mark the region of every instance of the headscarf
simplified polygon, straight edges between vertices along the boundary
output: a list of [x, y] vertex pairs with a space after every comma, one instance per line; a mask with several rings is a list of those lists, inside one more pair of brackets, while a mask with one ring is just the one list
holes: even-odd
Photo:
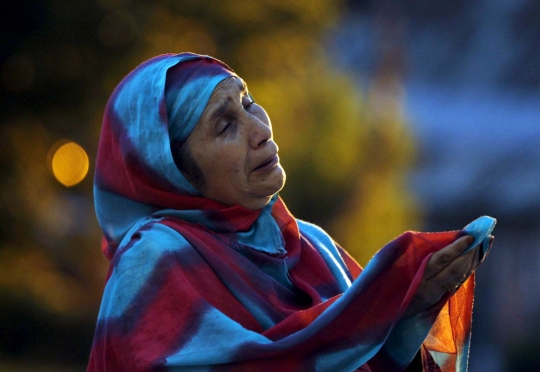
[[[88, 371], [237, 370], [272, 371], [276, 369], [320, 371], [403, 371], [420, 349], [425, 371], [466, 371], [474, 281], [472, 277], [452, 296], [448, 293], [428, 311], [402, 320], [402, 315], [415, 294], [430, 256], [465, 232], [460, 231], [432, 234], [407, 232], [389, 243], [377, 253], [364, 270], [319, 227], [294, 218], [277, 195], [262, 210], [254, 211], [238, 206], [228, 206], [202, 197], [175, 166], [171, 151], [171, 142], [184, 141], [197, 123], [215, 87], [234, 72], [222, 62], [206, 56], [184, 53], [158, 56], [138, 66], [115, 89], [106, 107], [95, 174], [95, 202], [98, 219], [104, 233], [103, 252], [111, 262], [97, 324]], [[487, 241], [494, 222], [487, 217], [466, 231], [477, 239], [473, 245]]]
[[254, 211], [238, 206], [227, 206], [212, 200], [203, 198], [178, 169], [174, 162], [170, 144], [185, 141], [199, 120], [214, 89], [223, 80], [236, 74], [224, 63], [214, 58], [188, 53], [175, 55], [169, 54], [156, 57], [140, 65], [125, 77], [112, 94], [106, 107], [97, 158], [94, 192], [96, 213], [104, 234], [103, 251], [110, 260], [130, 229], [134, 232], [144, 224], [162, 217], [163, 213], [188, 221], [201, 224], [214, 231], [235, 233], [248, 244], [263, 250], [270, 249], [281, 242], [281, 235], [275, 222], [269, 215], [276, 196], [264, 210]]

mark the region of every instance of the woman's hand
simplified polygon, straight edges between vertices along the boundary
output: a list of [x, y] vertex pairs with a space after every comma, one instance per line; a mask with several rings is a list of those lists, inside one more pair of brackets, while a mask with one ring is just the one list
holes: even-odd
[[463, 236], [451, 244], [445, 247], [432, 255], [429, 260], [425, 269], [422, 282], [419, 286], [415, 295], [404, 313], [403, 317], [407, 317], [423, 311], [435, 304], [444, 294], [449, 292], [454, 293], [459, 287], [474, 271], [482, 261], [480, 245], [461, 255], [461, 253], [475, 240], [470, 236]]

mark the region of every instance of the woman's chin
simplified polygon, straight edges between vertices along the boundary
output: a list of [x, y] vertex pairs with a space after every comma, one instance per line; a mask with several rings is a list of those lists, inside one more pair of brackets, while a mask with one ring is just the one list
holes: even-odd
[[285, 173], [281, 167], [279, 167], [279, 172], [277, 168], [271, 176], [265, 179], [262, 183], [258, 185], [254, 193], [253, 192], [253, 197], [246, 201], [243, 206], [249, 209], [256, 210], [264, 208], [270, 201], [275, 194], [282, 190], [285, 183], [286, 177]]
[[270, 198], [275, 194], [280, 191], [281, 191], [285, 184], [286, 179], [286, 175], [283, 169], [280, 164], [278, 164], [267, 181], [268, 183], [268, 189], [266, 193], [268, 195], [270, 195]]

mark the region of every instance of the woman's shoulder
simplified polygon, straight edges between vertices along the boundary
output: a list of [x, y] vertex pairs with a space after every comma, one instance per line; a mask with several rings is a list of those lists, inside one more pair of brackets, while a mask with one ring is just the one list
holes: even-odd
[[141, 257], [150, 261], [152, 260], [152, 257], [159, 257], [165, 254], [185, 249], [189, 249], [191, 246], [187, 240], [177, 231], [170, 227], [156, 220], [153, 220], [143, 225], [126, 235], [121, 245], [117, 251], [114, 258], [119, 259], [120, 257], [131, 258], [131, 259]]
[[358, 276], [358, 266], [338, 244], [333, 239], [329, 234], [320, 227], [312, 223], [297, 219], [300, 235], [309, 241], [313, 247], [317, 250], [335, 276], [339, 280], [342, 285], [342, 290], [350, 287], [352, 280]]
[[312, 223], [297, 219], [298, 228], [301, 236], [305, 238], [320, 252], [322, 251], [327, 254], [331, 254], [332, 256], [341, 258], [340, 249], [338, 245], [330, 235], [320, 227]]
[[296, 219], [300, 233], [301, 235], [305, 237], [309, 240], [319, 242], [325, 245], [336, 246], [335, 242], [327, 232], [317, 225], [309, 222], [298, 219]]

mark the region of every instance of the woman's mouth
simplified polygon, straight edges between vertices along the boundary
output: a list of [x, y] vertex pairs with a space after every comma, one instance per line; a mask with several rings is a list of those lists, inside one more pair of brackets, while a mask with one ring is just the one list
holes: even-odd
[[268, 158], [255, 168], [254, 167], [253, 171], [266, 171], [271, 169], [277, 165], [279, 161], [279, 158], [277, 154], [274, 155]]

